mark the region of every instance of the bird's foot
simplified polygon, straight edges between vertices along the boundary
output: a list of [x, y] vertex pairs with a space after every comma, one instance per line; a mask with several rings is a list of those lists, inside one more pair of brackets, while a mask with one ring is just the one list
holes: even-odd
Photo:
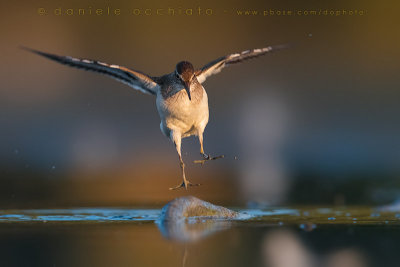
[[202, 154], [203, 158], [202, 160], [195, 160], [194, 163], [203, 165], [206, 161], [214, 160], [222, 158], [224, 158], [224, 155], [217, 156], [215, 157], [210, 156], [212, 155], [206, 154]]
[[176, 190], [181, 188], [185, 188], [187, 190], [189, 186], [199, 186], [202, 184], [194, 184], [187, 180], [184, 180], [181, 184], [175, 187], [169, 188], [169, 190]]

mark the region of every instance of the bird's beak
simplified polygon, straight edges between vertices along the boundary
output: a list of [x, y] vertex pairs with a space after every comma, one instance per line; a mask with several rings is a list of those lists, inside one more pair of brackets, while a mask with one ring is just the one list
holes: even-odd
[[186, 91], [188, 95], [189, 100], [191, 101], [190, 88], [190, 82], [184, 82], [184, 86]]

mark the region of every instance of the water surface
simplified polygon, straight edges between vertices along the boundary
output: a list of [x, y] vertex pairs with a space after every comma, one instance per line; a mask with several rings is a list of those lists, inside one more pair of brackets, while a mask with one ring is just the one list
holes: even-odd
[[362, 207], [339, 208], [311, 207], [295, 208], [243, 209], [239, 210], [243, 215], [239, 220], [231, 221], [190, 220], [181, 225], [160, 226], [156, 222], [160, 213], [159, 209], [84, 208], [68, 209], [22, 210], [0, 210], [0, 253], [3, 266], [240, 266], [342, 266], [397, 266], [400, 259], [398, 251], [400, 247], [400, 211]]

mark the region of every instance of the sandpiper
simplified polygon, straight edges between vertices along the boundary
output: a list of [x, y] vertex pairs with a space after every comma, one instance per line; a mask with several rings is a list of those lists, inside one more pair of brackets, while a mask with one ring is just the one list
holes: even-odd
[[206, 92], [202, 85], [209, 76], [219, 73], [224, 67], [266, 54], [273, 51], [286, 47], [286, 45], [279, 45], [256, 49], [249, 50], [224, 56], [212, 61], [196, 71], [190, 62], [186, 61], [182, 61], [177, 64], [173, 72], [159, 77], [153, 77], [138, 71], [121, 66], [93, 60], [76, 58], [68, 56], [60, 56], [24, 47], [22, 48], [62, 64], [97, 72], [107, 75], [127, 85], [144, 93], [156, 96], [156, 105], [161, 120], [160, 127], [162, 133], [174, 143], [179, 158], [182, 174], [182, 183], [175, 187], [170, 188], [170, 190], [182, 188], [188, 189], [189, 186], [197, 186], [201, 184], [192, 184], [185, 176], [185, 165], [182, 158], [181, 151], [181, 139], [187, 137], [194, 135], [198, 137], [200, 145], [200, 152], [202, 159], [194, 162], [202, 164], [207, 161], [223, 158], [224, 155], [213, 157], [205, 153], [203, 147], [203, 134], [209, 119], [208, 97]]

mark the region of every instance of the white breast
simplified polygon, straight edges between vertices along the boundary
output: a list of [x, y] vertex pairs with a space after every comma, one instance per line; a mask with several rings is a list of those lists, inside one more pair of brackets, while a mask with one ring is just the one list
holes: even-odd
[[169, 131], [177, 131], [184, 137], [192, 135], [196, 135], [199, 131], [203, 132], [206, 125], [207, 125], [209, 116], [208, 103], [208, 98], [206, 92], [200, 84], [201, 88], [197, 88], [190, 93], [192, 98], [190, 101], [185, 90], [182, 90], [175, 94], [165, 99], [163, 98], [161, 94], [158, 93], [156, 102], [161, 121], [161, 125], [160, 126], [163, 133], [169, 138]]

